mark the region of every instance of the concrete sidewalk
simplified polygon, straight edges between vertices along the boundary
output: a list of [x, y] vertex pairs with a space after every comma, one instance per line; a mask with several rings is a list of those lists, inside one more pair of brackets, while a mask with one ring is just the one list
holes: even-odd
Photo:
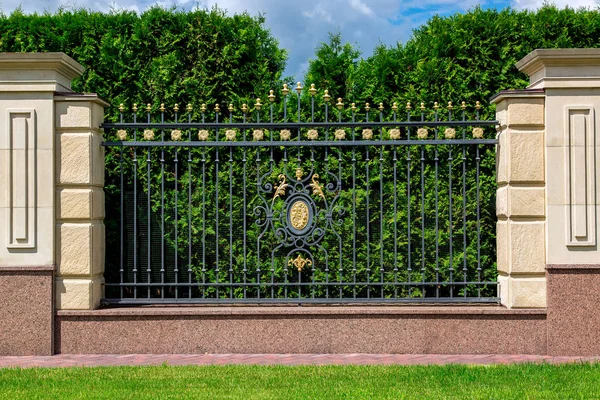
[[600, 362], [600, 356], [592, 357], [560, 357], [533, 355], [494, 355], [490, 354], [474, 355], [454, 355], [382, 354], [160, 354], [156, 355], [148, 354], [130, 354], [128, 355], [65, 355], [43, 356], [8, 356], [0, 357], [0, 367], [17, 367], [24, 368], [35, 367], [116, 366], [171, 365], [219, 365], [234, 364], [257, 365], [430, 365], [461, 364], [480, 365], [526, 363], [530, 362], [541, 363]]

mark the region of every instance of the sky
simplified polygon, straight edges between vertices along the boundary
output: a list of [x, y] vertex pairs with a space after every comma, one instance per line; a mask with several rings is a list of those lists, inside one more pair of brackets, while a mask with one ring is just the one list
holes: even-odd
[[[266, 26], [288, 52], [288, 61], [284, 76], [295, 76], [296, 80], [302, 79], [307, 69], [309, 60], [314, 54], [316, 47], [322, 42], [327, 42], [329, 33], [340, 31], [343, 41], [355, 44], [366, 58], [378, 44], [395, 45], [398, 41], [403, 42], [410, 38], [412, 30], [423, 24], [434, 15], [449, 15], [459, 12], [464, 12], [478, 4], [485, 8], [502, 9], [509, 6], [518, 9], [535, 9], [540, 7], [545, 0], [30, 0], [26, 2], [19, 0], [0, 0], [0, 8], [5, 14], [9, 14], [19, 6], [26, 13], [54, 11], [61, 7], [66, 9], [83, 7], [88, 9], [106, 12], [116, 9], [125, 9], [142, 12], [149, 7], [156, 4], [166, 7], [174, 6], [181, 9], [210, 8], [216, 5], [232, 14], [246, 12], [252, 15], [263, 14], [266, 18]], [[598, 8], [598, 0], [553, 0], [559, 8], [568, 5], [573, 8], [585, 7]]]

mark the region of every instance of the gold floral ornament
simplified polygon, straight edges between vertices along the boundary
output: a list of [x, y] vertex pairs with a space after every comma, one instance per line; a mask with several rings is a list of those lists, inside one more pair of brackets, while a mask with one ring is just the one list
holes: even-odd
[[182, 136], [182, 135], [181, 131], [176, 129], [177, 130], [172, 130], [171, 135], [172, 140], [176, 141], [181, 140]]
[[284, 141], [290, 140], [291, 136], [291, 132], [290, 131], [286, 129], [282, 129], [280, 132], [280, 139]]
[[254, 140], [258, 141], [263, 140], [264, 136], [264, 134], [263, 130], [257, 129], [253, 131], [253, 136]]
[[207, 141], [209, 136], [209, 132], [206, 130], [199, 130], [198, 135], [199, 140], [203, 141]]
[[367, 140], [371, 140], [373, 137], [373, 133], [372, 129], [363, 129], [362, 134], [363, 139]]
[[337, 140], [344, 140], [346, 136], [346, 134], [345, 130], [341, 129], [339, 129], [335, 131], [334, 135]]
[[309, 140], [316, 140], [318, 138], [318, 134], [317, 130], [313, 129], [311, 129], [307, 132], [307, 136]]
[[480, 127], [476, 127], [475, 129], [474, 127], [472, 134], [474, 139], [479, 139], [483, 138], [483, 133], [484, 133], [482, 128]]
[[146, 140], [153, 140], [155, 135], [153, 130], [147, 129], [148, 130], [144, 130], [143, 134], [143, 138]]
[[447, 128], [446, 130], [445, 128], [444, 136], [448, 139], [454, 139], [456, 135], [456, 133], [455, 129], [451, 128]]
[[419, 139], [423, 139], [427, 138], [428, 134], [428, 132], [426, 128], [419, 128], [417, 131], [417, 136]]
[[395, 129], [391, 129], [389, 132], [390, 139], [394, 140], [398, 140], [400, 137], [400, 129], [393, 128]]
[[299, 253], [296, 259], [290, 259], [288, 262], [288, 266], [295, 266], [298, 270], [298, 272], [301, 272], [303, 268], [307, 265], [311, 266], [313, 264], [311, 260], [309, 259], [304, 259]]
[[226, 130], [225, 135], [226, 140], [233, 141], [237, 140], [236, 139], [236, 132], [237, 131], [229, 129], [231, 130]]
[[127, 138], [127, 132], [124, 130], [118, 130], [117, 133], [117, 138], [122, 141], [126, 140]]

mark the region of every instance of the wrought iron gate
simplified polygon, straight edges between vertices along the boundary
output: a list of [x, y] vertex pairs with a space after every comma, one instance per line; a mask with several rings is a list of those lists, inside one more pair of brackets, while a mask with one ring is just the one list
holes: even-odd
[[339, 98], [332, 109], [327, 90], [321, 97], [313, 85], [303, 97], [300, 84], [295, 95], [285, 86], [279, 103], [272, 90], [265, 105], [257, 98], [252, 111], [247, 105], [208, 108], [203, 104], [197, 115], [190, 104], [181, 114], [176, 104], [171, 114], [162, 104], [155, 114], [151, 104], [144, 110], [132, 107], [132, 122], [124, 122], [127, 113], [121, 104], [121, 123], [104, 123], [105, 135], [117, 139], [103, 143], [109, 148], [107, 196], [121, 206], [108, 211], [107, 230], [113, 244], [107, 254], [106, 277], [106, 303], [291, 303], [386, 302], [496, 302], [493, 231], [495, 186], [493, 182], [495, 121], [479, 121], [479, 103], [471, 109], [465, 105], [427, 108], [408, 105], [401, 112], [395, 102], [390, 108], [346, 105]]

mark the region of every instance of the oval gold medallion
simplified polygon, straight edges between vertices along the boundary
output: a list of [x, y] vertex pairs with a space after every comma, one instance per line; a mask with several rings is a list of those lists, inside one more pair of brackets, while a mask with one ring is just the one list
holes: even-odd
[[309, 218], [309, 210], [307, 205], [304, 201], [298, 200], [291, 205], [290, 210], [290, 222], [293, 228], [299, 231], [303, 230], [307, 226]]

